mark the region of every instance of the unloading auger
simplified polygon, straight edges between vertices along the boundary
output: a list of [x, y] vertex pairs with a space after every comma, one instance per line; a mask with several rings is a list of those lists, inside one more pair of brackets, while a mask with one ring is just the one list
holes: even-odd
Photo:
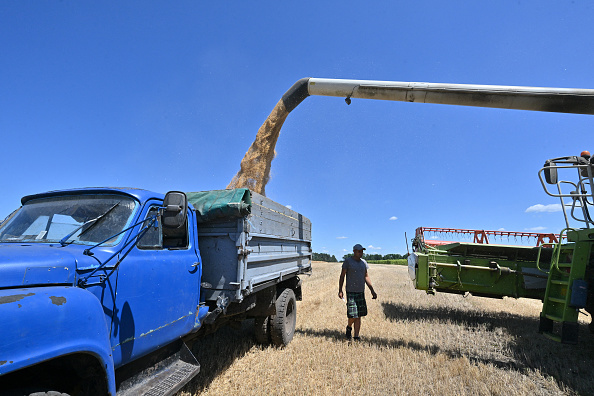
[[241, 162], [240, 169], [226, 188], [248, 188], [265, 196], [265, 187], [269, 179], [271, 163], [275, 155], [275, 148], [282, 126], [290, 112], [309, 96], [329, 96], [342, 97], [348, 105], [355, 99], [367, 99], [468, 106], [537, 111], [583, 114], [594, 114], [594, 89], [547, 88], [512, 86], [455, 84], [337, 79], [304, 78], [299, 80], [283, 95], [259, 130], [254, 141]]

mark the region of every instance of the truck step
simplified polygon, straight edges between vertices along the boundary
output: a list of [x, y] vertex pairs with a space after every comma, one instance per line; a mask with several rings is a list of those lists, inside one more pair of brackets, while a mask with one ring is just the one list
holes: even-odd
[[190, 363], [178, 361], [168, 367], [135, 391], [133, 394], [149, 396], [162, 396], [175, 394], [179, 389], [193, 378], [199, 371], [200, 367]]
[[155, 367], [138, 374], [132, 381], [128, 381], [126, 385], [117, 391], [117, 396], [168, 396], [176, 394], [180, 389], [199, 373], [200, 369], [199, 363], [188, 348], [184, 343], [181, 351], [155, 366]]

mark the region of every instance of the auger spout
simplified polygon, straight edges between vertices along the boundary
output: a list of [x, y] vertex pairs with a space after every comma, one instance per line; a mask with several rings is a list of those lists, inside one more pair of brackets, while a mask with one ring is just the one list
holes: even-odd
[[226, 188], [246, 187], [265, 196], [265, 187], [269, 178], [271, 162], [275, 154], [275, 147], [281, 128], [289, 113], [310, 95], [343, 97], [348, 105], [354, 99], [369, 99], [468, 106], [581, 114], [594, 114], [594, 89], [552, 88], [512, 86], [457, 84], [384, 81], [311, 78], [304, 78], [299, 80], [284, 94], [259, 130], [255, 140], [241, 162], [241, 168]]

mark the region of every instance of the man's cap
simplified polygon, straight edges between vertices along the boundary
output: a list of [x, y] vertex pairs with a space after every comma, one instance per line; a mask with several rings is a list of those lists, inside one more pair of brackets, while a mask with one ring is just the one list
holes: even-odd
[[357, 244], [353, 246], [353, 250], [366, 250], [361, 244]]

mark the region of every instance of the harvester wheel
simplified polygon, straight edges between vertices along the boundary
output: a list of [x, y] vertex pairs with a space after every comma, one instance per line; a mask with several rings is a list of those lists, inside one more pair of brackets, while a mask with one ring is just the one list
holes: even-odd
[[286, 288], [276, 300], [276, 315], [270, 317], [270, 331], [272, 343], [277, 346], [287, 346], [292, 339], [294, 334], [296, 322], [296, 300], [295, 295], [292, 289]]
[[270, 329], [270, 321], [268, 316], [264, 317], [256, 317], [254, 324], [255, 337], [256, 341], [260, 344], [265, 345], [269, 344], [271, 340]]

